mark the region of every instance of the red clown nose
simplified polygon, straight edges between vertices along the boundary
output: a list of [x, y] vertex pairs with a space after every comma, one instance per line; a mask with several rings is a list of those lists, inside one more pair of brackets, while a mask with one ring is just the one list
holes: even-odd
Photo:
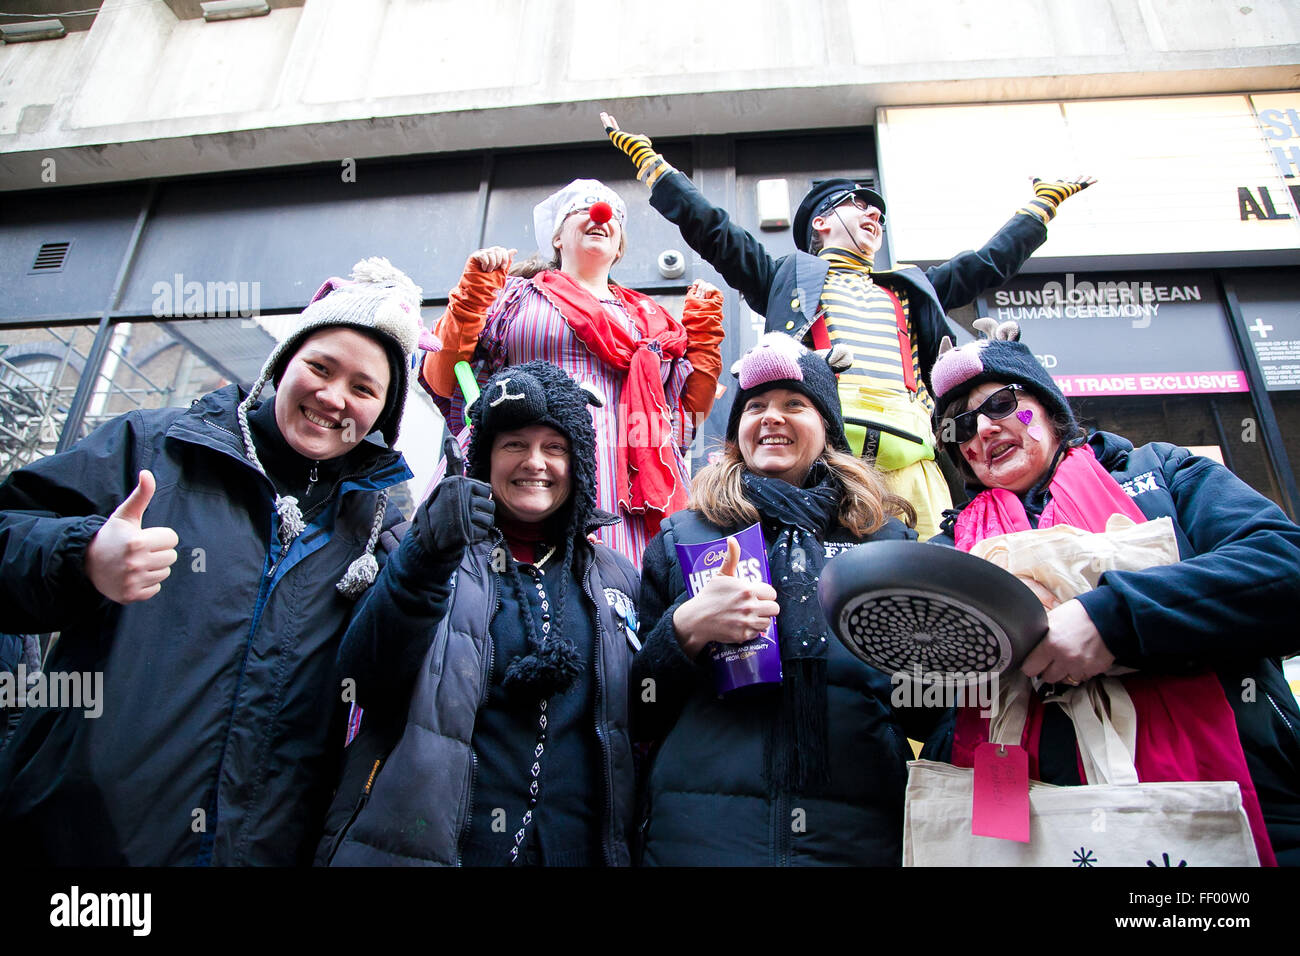
[[613, 215], [613, 209], [609, 203], [602, 201], [598, 201], [590, 206], [589, 211], [589, 217], [595, 224], [603, 224], [609, 221]]

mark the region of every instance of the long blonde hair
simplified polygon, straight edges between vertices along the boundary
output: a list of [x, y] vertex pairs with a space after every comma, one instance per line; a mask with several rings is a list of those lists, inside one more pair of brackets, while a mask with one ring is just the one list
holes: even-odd
[[[866, 461], [827, 446], [814, 464], [823, 463], [838, 478], [843, 490], [838, 515], [840, 523], [858, 538], [882, 528], [890, 516], [899, 516], [912, 528], [916, 522], [915, 509], [907, 500], [889, 491], [879, 471]], [[742, 475], [747, 468], [736, 442], [724, 442], [719, 458], [701, 470], [692, 480], [692, 488], [688, 507], [698, 512], [709, 522], [720, 527], [747, 526], [759, 520], [759, 512], [745, 495]]]

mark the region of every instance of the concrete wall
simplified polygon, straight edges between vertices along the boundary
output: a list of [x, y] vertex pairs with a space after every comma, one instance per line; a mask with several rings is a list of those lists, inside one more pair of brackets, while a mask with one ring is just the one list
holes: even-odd
[[912, 0], [661, 0], [315, 0], [259, 18], [215, 23], [177, 19], [165, 3], [107, 0], [91, 30], [58, 40], [0, 47], [0, 190], [78, 184], [358, 158], [581, 141], [600, 137], [597, 111], [609, 108], [629, 127], [660, 135], [870, 125], [877, 106], [1285, 89], [1300, 85], [1300, 6], [1292, 0]]

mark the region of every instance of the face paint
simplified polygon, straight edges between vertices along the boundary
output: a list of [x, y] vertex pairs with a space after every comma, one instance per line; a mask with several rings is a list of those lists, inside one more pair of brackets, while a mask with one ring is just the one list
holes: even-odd
[[1033, 411], [1029, 409], [1022, 409], [1016, 413], [1016, 417], [1024, 424], [1029, 426], [1026, 430], [1027, 435], [1032, 439], [1039, 442], [1044, 441], [1044, 434], [1041, 428], [1037, 425], [1029, 425], [1034, 415]]

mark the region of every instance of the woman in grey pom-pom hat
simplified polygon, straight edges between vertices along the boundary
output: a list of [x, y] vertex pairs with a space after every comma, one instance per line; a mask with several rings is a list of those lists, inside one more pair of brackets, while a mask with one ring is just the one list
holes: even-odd
[[[343, 703], [332, 673], [340, 637], [376, 568], [375, 545], [382, 528], [401, 519], [386, 503], [388, 490], [412, 475], [393, 445], [404, 404], [408, 363], [419, 336], [420, 289], [383, 258], [358, 262], [351, 280], [331, 278], [321, 288], [291, 333], [274, 349], [251, 392], [230, 384], [184, 408], [138, 410], [108, 422], [69, 450], [16, 471], [0, 488], [0, 589], [6, 630], [62, 633], [47, 660], [47, 672], [86, 675], [80, 705], [31, 710], [0, 758], [0, 842], [17, 860], [58, 865], [287, 865], [309, 862], [343, 738]], [[276, 385], [274, 400], [258, 400], [267, 381]]]

